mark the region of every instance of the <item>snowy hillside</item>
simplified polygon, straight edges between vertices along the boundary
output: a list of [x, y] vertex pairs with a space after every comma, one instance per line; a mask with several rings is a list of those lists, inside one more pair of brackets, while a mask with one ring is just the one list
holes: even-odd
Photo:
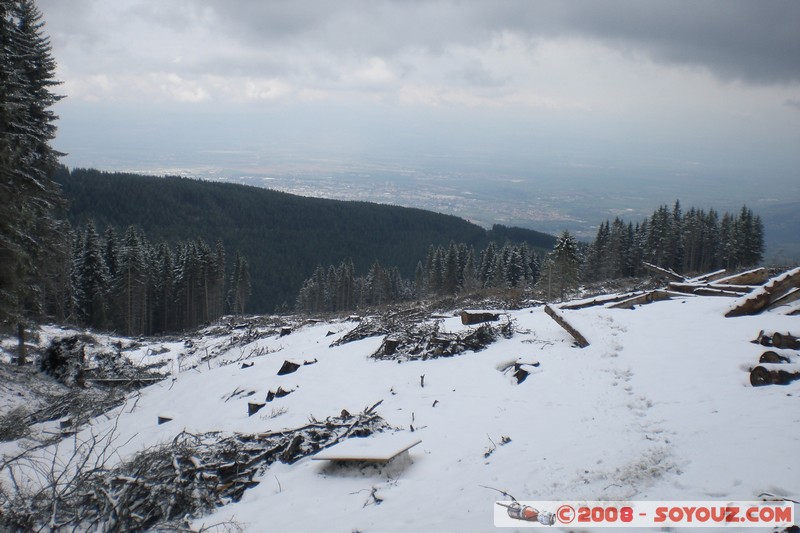
[[[751, 387], [748, 374], [766, 348], [752, 342], [761, 330], [800, 333], [800, 319], [773, 311], [754, 316], [724, 318], [732, 300], [718, 297], [686, 297], [625, 310], [600, 307], [560, 311], [591, 343], [584, 349], [539, 306], [502, 313], [496, 328], [510, 321], [514, 331], [477, 352], [468, 351], [449, 357], [404, 361], [371, 358], [383, 345], [386, 334], [334, 345], [362, 323], [354, 319], [316, 322], [279, 327], [264, 320], [249, 328], [212, 327], [193, 338], [168, 342], [104, 339], [126, 345], [121, 354], [138, 365], [162, 362], [170, 378], [131, 394], [123, 406], [94, 420], [66, 442], [83, 442], [114, 430], [114, 454], [109, 452], [107, 466], [130, 458], [134, 453], [175, 439], [180, 433], [264, 434], [363, 412], [370, 407], [397, 433], [422, 441], [389, 465], [342, 466], [306, 456], [290, 464], [277, 461], [262, 469], [240, 499], [192, 522], [194, 527], [235, 523], [247, 531], [485, 531], [493, 529], [494, 502], [505, 499], [494, 487], [523, 500], [755, 500], [764, 492], [795, 500], [800, 499], [800, 380], [783, 386]], [[423, 319], [416, 327], [435, 327], [441, 337], [466, 336], [479, 326], [463, 326], [455, 309], [450, 317]], [[0, 443], [0, 453], [8, 457], [18, 452], [24, 441]], [[37, 431], [57, 433], [58, 420], [38, 425]], [[521, 383], [514, 375], [516, 361], [530, 374]], [[277, 375], [286, 360], [300, 365], [294, 372]], [[65, 332], [47, 328], [40, 343]], [[57, 453], [68, 456], [71, 445], [62, 444]], [[53, 447], [35, 452], [51, 458]]]

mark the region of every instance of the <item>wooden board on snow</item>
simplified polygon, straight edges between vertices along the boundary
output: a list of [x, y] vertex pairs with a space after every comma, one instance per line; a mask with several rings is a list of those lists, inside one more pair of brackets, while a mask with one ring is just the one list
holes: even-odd
[[380, 463], [387, 462], [404, 453], [414, 446], [420, 443], [421, 439], [405, 434], [378, 434], [365, 437], [354, 437], [319, 452], [311, 458], [315, 460], [343, 461]]

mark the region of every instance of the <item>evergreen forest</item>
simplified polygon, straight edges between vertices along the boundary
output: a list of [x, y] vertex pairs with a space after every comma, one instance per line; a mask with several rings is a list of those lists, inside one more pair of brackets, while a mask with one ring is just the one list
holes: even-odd
[[114, 228], [120, 235], [129, 226], [135, 226], [155, 242], [164, 241], [175, 247], [179, 242], [201, 239], [208, 243], [220, 243], [228, 250], [237, 250], [248, 260], [252, 293], [246, 309], [250, 312], [269, 312], [294, 308], [299, 288], [318, 265], [351, 262], [354, 275], [366, 275], [376, 262], [394, 269], [405, 278], [413, 279], [418, 262], [425, 259], [429, 247], [447, 246], [452, 241], [480, 249], [493, 242], [500, 246], [509, 240], [543, 251], [551, 250], [556, 237], [531, 230], [496, 225], [488, 230], [457, 217], [423, 210], [371, 203], [310, 198], [250, 186], [177, 177], [159, 177], [59, 167], [53, 176], [68, 204], [61, 214], [74, 227], [84, 228], [90, 220], [98, 228]]

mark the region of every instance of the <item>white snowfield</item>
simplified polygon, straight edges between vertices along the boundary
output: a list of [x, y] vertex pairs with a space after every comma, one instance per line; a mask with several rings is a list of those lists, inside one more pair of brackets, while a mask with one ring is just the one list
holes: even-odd
[[[626, 311], [597, 307], [561, 312], [592, 343], [584, 349], [573, 347], [573, 339], [538, 307], [506, 312], [517, 328], [511, 339], [501, 338], [483, 351], [446, 358], [401, 363], [369, 359], [384, 338], [374, 337], [336, 347], [329, 345], [356, 326], [357, 322], [322, 322], [307, 325], [284, 337], [272, 336], [229, 351], [192, 369], [182, 344], [169, 344], [165, 353], [145, 357], [146, 348], [128, 355], [140, 362], [162, 357], [172, 361], [173, 378], [145, 389], [118, 411], [119, 459], [144, 448], [173, 439], [180, 431], [256, 433], [303, 426], [312, 416], [319, 420], [339, 415], [343, 409], [355, 414], [382, 400], [376, 411], [411, 442], [422, 441], [408, 450], [410, 459], [392, 468], [360, 467], [334, 468], [309, 456], [291, 465], [275, 462], [241, 500], [194, 521], [196, 527], [234, 520], [249, 532], [350, 532], [439, 531], [482, 532], [493, 530], [494, 502], [508, 499], [490, 486], [522, 500], [650, 500], [751, 501], [764, 492], [800, 500], [800, 383], [752, 388], [748, 372], [767, 348], [750, 342], [761, 330], [800, 333], [800, 318], [773, 312], [738, 318], [723, 318], [732, 301], [728, 298], [698, 297], [654, 303]], [[273, 400], [249, 417], [247, 402], [264, 402], [267, 393], [280, 387], [293, 393]], [[114, 416], [98, 418], [77, 437], [105, 432], [116, 422]], [[508, 362], [538, 364], [524, 367], [532, 373], [519, 385]], [[217, 337], [194, 339], [197, 355], [224, 342]], [[441, 327], [443, 331], [467, 331], [455, 310]], [[314, 361], [293, 373], [277, 376], [284, 361]], [[264, 355], [246, 360], [254, 366], [220, 365], [263, 348]], [[166, 412], [174, 419], [159, 426], [157, 418]]]

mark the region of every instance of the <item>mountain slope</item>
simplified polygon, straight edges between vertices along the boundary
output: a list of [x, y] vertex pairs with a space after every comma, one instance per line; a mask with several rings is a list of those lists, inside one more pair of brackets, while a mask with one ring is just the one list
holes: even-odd
[[301, 284], [318, 264], [336, 264], [349, 257], [353, 259], [357, 272], [363, 273], [376, 258], [387, 266], [397, 266], [405, 277], [412, 277], [418, 261], [424, 261], [429, 245], [445, 245], [452, 241], [483, 247], [492, 239], [524, 241], [543, 249], [551, 249], [556, 238], [536, 231], [498, 227], [489, 231], [457, 217], [416, 209], [360, 202], [350, 202], [303, 197], [255, 187], [174, 177], [156, 177], [62, 168], [54, 177], [70, 204], [66, 216], [76, 226], [92, 218], [99, 227], [110, 225], [120, 228], [135, 224], [144, 230], [151, 241], [166, 240], [172, 242], [200, 237], [212, 245], [221, 238], [230, 255], [237, 249], [249, 258], [253, 288], [250, 310], [254, 312], [270, 312], [284, 301], [292, 306]]
[[[731, 300], [717, 297], [689, 297], [626, 310], [595, 307], [564, 313], [592, 344], [583, 350], [538, 307], [506, 312], [516, 331], [481, 350], [452, 357], [403, 362], [370, 359], [385, 337], [377, 336], [333, 346], [360, 323], [355, 321], [307, 322], [283, 337], [269, 320], [251, 323], [249, 329], [208, 328], [186, 342], [148, 341], [123, 353], [140, 364], [163, 361], [173, 377], [133, 395], [125, 406], [80, 431], [77, 441], [115, 429], [118, 446], [111, 463], [158, 444], [171, 442], [180, 432], [260, 435], [339, 417], [343, 408], [354, 414], [381, 401], [375, 411], [400, 434], [423, 441], [410, 450], [410, 459], [385, 467], [338, 466], [306, 457], [292, 464], [273, 463], [254, 478], [257, 485], [245, 491], [241, 500], [193, 522], [197, 528], [232, 520], [248, 531], [486, 531], [492, 529], [502, 495], [485, 487], [506, 491], [521, 500], [647, 500], [754, 501], [763, 491], [798, 500], [800, 491], [797, 463], [800, 380], [785, 386], [751, 388], [747, 374], [765, 348], [750, 342], [760, 330], [798, 332], [798, 318], [774, 312], [732, 319], [723, 318]], [[416, 324], [437, 324], [442, 335], [471, 332], [454, 314], [445, 318], [423, 317]], [[502, 368], [515, 361], [528, 363], [531, 373], [522, 384]], [[248, 417], [248, 402], [262, 402], [280, 387], [291, 394], [268, 401], [259, 412]], [[286, 360], [311, 363], [290, 374], [277, 375]], [[172, 419], [159, 425], [159, 416]]]

